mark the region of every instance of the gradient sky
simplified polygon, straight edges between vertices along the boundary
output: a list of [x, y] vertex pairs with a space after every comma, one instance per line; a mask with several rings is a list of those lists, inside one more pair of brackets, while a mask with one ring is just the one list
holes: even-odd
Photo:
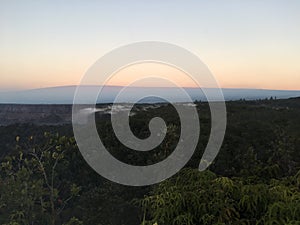
[[[169, 42], [183, 47], [197, 54], [200, 58], [210, 69], [222, 87], [280, 89], [300, 90], [300, 0], [214, 0], [208, 1], [156, 0], [146, 1], [130, 0], [122, 1], [96, 0], [84, 1], [68, 0], [64, 1], [6, 0], [0, 0], [0, 90], [25, 89], [78, 84], [85, 71], [102, 55], [119, 46], [138, 41], [152, 40]], [[126, 81], [115, 79], [113, 84], [122, 84]], [[182, 86], [187, 86], [186, 82], [182, 82]]]

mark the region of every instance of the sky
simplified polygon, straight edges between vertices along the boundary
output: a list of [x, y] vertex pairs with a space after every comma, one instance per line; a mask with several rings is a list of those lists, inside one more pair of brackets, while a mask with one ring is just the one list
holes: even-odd
[[[162, 41], [178, 45], [196, 54], [209, 68], [214, 75], [220, 86], [224, 88], [254, 88], [292, 90], [300, 90], [300, 0], [213, 0], [209, 1], [155, 0], [148, 1], [128, 0], [124, 1], [104, 0], [93, 0], [87, 1], [71, 0], [61, 1], [57, 0], [45, 1], [26, 0], [22, 1], [14, 0], [0, 0], [0, 91], [28, 89], [68, 85], [77, 85], [87, 70], [95, 61], [108, 52], [120, 46], [140, 41]], [[125, 68], [121, 73], [126, 74], [111, 80], [110, 85], [125, 85], [130, 76], [137, 76], [142, 67], [137, 65], [136, 69]], [[181, 86], [193, 86], [184, 77], [171, 68], [164, 68], [159, 72], [172, 73], [173, 77], [182, 76], [178, 81]], [[152, 72], [158, 71], [158, 66], [154, 68]], [[148, 63], [144, 68], [151, 69]], [[146, 85], [158, 85], [154, 83]]]

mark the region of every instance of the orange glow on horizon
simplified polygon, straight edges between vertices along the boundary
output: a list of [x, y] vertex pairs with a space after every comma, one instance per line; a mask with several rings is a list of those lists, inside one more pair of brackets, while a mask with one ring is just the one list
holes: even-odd
[[171, 81], [178, 86], [183, 87], [198, 87], [196, 83], [184, 72], [172, 66], [160, 63], [147, 63], [140, 63], [131, 65], [124, 68], [116, 72], [113, 76], [105, 85], [110, 86], [127, 86], [136, 81], [137, 83], [133, 84], [133, 86], [150, 87], [164, 87], [175, 86], [167, 81]]

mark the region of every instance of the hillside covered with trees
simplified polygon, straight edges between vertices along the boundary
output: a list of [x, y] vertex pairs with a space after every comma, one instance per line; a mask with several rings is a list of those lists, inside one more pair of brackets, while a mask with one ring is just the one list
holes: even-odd
[[[225, 138], [219, 154], [208, 170], [200, 173], [197, 169], [200, 159], [207, 143], [210, 132], [210, 111], [206, 102], [196, 102], [201, 125], [201, 134], [197, 148], [193, 156], [182, 171], [160, 184], [142, 187], [130, 187], [117, 184], [105, 179], [92, 170], [82, 157], [73, 136], [71, 124], [57, 125], [14, 124], [0, 127], [0, 224], [7, 225], [132, 225], [200, 225], [229, 224], [236, 225], [245, 224], [292, 225], [300, 223], [300, 98], [278, 100], [272, 99], [249, 101], [231, 101], [226, 103], [228, 122]], [[148, 152], [135, 152], [123, 146], [113, 132], [109, 116], [97, 115], [96, 119], [100, 137], [112, 155], [121, 161], [136, 165], [148, 165], [163, 160], [171, 153], [179, 140], [180, 121], [174, 107], [168, 104], [161, 104], [160, 107], [138, 112], [130, 118], [130, 125], [133, 132], [139, 139], [149, 136], [148, 124], [151, 118], [158, 116], [164, 119], [168, 128], [165, 140], [155, 149]]]

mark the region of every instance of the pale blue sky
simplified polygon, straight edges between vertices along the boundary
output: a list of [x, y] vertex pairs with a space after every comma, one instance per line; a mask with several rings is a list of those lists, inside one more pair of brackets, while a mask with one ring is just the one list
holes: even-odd
[[300, 1], [282, 0], [230, 0], [192, 1], [167, 0], [163, 1], [154, 0], [150, 1], [66, 1], [0, 0], [0, 90], [33, 88], [40, 87], [77, 84], [83, 74], [91, 64], [105, 53], [118, 46], [138, 41], [151, 40], [164, 41], [179, 45], [197, 54], [210, 68], [223, 87], [244, 87], [278, 89], [300, 89]]

